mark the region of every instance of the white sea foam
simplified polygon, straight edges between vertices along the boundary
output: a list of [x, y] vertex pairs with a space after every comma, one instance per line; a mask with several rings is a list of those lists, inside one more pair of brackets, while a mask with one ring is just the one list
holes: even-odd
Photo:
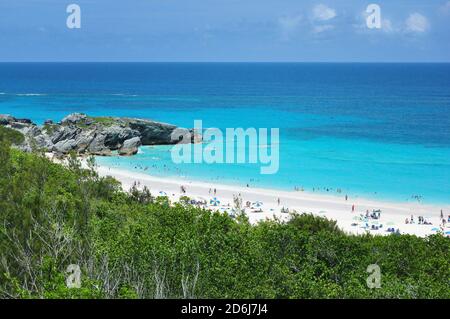
[[33, 93], [17, 93], [16, 96], [44, 96], [47, 94]]
[[140, 95], [132, 94], [116, 93], [110, 95], [115, 96], [120, 96], [133, 97], [137, 97]]

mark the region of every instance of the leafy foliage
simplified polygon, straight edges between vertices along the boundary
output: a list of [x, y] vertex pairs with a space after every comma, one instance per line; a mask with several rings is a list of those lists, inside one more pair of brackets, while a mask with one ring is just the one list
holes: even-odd
[[[69, 158], [66, 167], [51, 162], [39, 154], [26, 154], [10, 148], [4, 140], [0, 145], [0, 275], [0, 296], [8, 298], [313, 298], [450, 298], [450, 240], [439, 235], [422, 238], [411, 236], [350, 236], [338, 229], [333, 221], [305, 214], [295, 214], [289, 222], [267, 221], [252, 226], [245, 217], [234, 219], [223, 213], [206, 211], [188, 204], [188, 198], [182, 203], [170, 203], [166, 197], [153, 197], [148, 189], [140, 189], [137, 184], [127, 193], [122, 191], [118, 182], [111, 178], [102, 178], [95, 173], [93, 161], [89, 161], [89, 168], [83, 169], [75, 156]], [[379, 264], [382, 274], [381, 289], [369, 289], [366, 284], [367, 268], [371, 264]], [[66, 268], [71, 264], [79, 265], [81, 270], [81, 288], [68, 288]]]
[[0, 125], [0, 139], [6, 141], [11, 144], [20, 144], [24, 142], [25, 138], [23, 134], [16, 130], [3, 126]]

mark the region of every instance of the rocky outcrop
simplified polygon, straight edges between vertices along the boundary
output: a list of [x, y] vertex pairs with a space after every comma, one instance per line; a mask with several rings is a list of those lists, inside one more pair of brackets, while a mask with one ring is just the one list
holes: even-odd
[[138, 151], [138, 147], [141, 146], [142, 143], [140, 138], [138, 137], [133, 137], [133, 138], [125, 140], [119, 151], [118, 150], [119, 155], [133, 155], [137, 153]]
[[[176, 144], [177, 140], [171, 140], [172, 133], [178, 128], [174, 125], [142, 119], [115, 117], [93, 117], [80, 113], [74, 113], [63, 118], [61, 122], [55, 123], [51, 120], [46, 120], [41, 127], [27, 119], [18, 119], [8, 115], [0, 115], [0, 125], [14, 129], [22, 133], [25, 137], [25, 141], [17, 147], [25, 151], [30, 151], [34, 149], [38, 149], [61, 154], [66, 154], [70, 152], [75, 152], [79, 154], [112, 155], [116, 150], [119, 155], [133, 155], [137, 153], [140, 145], [157, 145]], [[192, 142], [197, 141], [196, 134], [192, 134]]]

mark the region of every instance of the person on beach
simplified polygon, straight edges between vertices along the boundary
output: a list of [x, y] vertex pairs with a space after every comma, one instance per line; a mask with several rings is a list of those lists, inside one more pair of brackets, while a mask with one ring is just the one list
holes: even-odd
[[355, 210], [355, 205], [353, 203], [352, 208], [352, 212], [356, 211]]
[[345, 196], [345, 201], [349, 200], [348, 199], [347, 193]]
[[280, 198], [277, 199], [278, 205], [279, 207], [280, 204]]
[[443, 211], [441, 208], [440, 212], [440, 216], [442, 220], [443, 218]]
[[214, 195], [216, 195], [216, 188], [214, 188]]

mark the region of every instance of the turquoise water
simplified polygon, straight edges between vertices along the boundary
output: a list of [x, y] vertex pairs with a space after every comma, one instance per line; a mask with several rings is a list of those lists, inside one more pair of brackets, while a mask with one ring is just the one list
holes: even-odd
[[424, 202], [450, 204], [450, 64], [197, 64], [193, 63], [179, 64], [0, 64], [0, 113], [7, 113], [41, 122], [48, 118], [58, 120], [70, 112], [85, 112], [91, 115], [111, 115], [149, 118], [192, 128], [194, 119], [202, 119], [204, 127], [280, 128], [280, 170], [275, 175], [260, 175], [260, 164], [174, 164], [171, 160], [169, 146], [145, 147], [134, 157], [98, 158], [98, 162], [160, 176], [184, 177], [224, 183], [286, 189], [302, 187], [306, 190], [333, 193], [339, 188], [350, 195], [398, 200], [411, 200], [414, 195], [422, 196]]

